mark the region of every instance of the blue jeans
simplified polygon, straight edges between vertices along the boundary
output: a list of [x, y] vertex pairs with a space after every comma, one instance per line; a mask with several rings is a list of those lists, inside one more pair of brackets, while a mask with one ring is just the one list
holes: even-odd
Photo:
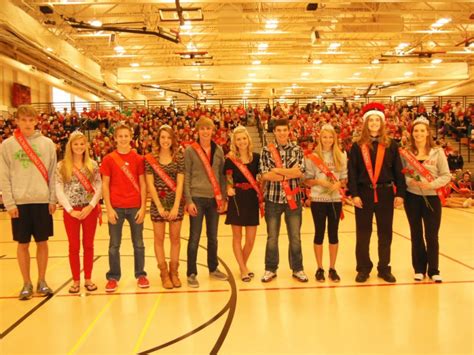
[[145, 255], [145, 249], [143, 241], [143, 223], [138, 225], [135, 221], [135, 216], [139, 209], [140, 208], [115, 208], [118, 218], [116, 224], [108, 223], [110, 240], [109, 245], [109, 270], [106, 275], [107, 280], [114, 279], [119, 281], [121, 277], [120, 254], [120, 248], [122, 237], [122, 229], [124, 221], [127, 220], [130, 226], [131, 231], [131, 235], [134, 251], [134, 262], [135, 278], [142, 276], [146, 276], [146, 272], [144, 271]]
[[207, 263], [209, 271], [212, 272], [216, 270], [218, 266], [217, 251], [218, 244], [217, 239], [217, 232], [219, 219], [219, 215], [217, 211], [217, 204], [214, 198], [193, 197], [192, 199], [197, 208], [197, 213], [196, 217], [190, 216], [190, 235], [187, 250], [187, 276], [193, 274], [197, 275], [197, 255], [202, 228], [203, 219], [206, 218], [207, 244]]
[[274, 272], [278, 269], [279, 259], [278, 237], [279, 237], [281, 221], [281, 215], [285, 214], [285, 220], [289, 241], [289, 264], [294, 273], [303, 270], [300, 230], [302, 221], [302, 210], [301, 203], [298, 203], [298, 207], [292, 211], [287, 204], [274, 203], [267, 200], [265, 202], [265, 218], [267, 226], [267, 235], [268, 233], [265, 255], [265, 270]]

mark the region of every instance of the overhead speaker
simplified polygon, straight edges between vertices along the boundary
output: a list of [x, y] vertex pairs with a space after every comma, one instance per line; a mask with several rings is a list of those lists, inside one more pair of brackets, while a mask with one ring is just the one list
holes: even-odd
[[318, 8], [318, 3], [308, 3], [306, 9], [308, 11], [316, 11]]

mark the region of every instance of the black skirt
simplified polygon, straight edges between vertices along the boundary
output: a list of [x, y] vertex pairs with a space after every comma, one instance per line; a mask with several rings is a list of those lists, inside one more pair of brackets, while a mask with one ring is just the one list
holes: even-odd
[[255, 226], [259, 225], [259, 207], [257, 194], [254, 189], [243, 190], [237, 187], [235, 188], [236, 194], [235, 196], [229, 196], [227, 213], [226, 217], [225, 224], [229, 225], [248, 226]]

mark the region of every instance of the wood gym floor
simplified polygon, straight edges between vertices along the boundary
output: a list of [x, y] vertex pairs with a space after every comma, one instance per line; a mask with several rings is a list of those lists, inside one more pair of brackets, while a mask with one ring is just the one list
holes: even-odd
[[[71, 276], [68, 261], [68, 245], [62, 221], [62, 210], [55, 214], [55, 236], [51, 239], [47, 280], [55, 294], [48, 298], [35, 297], [29, 301], [18, 301], [17, 296], [22, 284], [16, 260], [16, 244], [11, 241], [10, 221], [6, 213], [0, 213], [0, 308], [1, 354], [23, 353], [28, 354], [73, 354], [193, 353], [297, 353], [328, 354], [332, 353], [473, 354], [473, 299], [474, 284], [473, 209], [444, 209], [440, 238], [440, 267], [444, 281], [441, 285], [428, 282], [414, 283], [412, 275], [408, 224], [403, 210], [396, 210], [392, 251], [392, 270], [398, 281], [395, 285], [377, 279], [375, 270], [366, 284], [355, 284], [355, 225], [352, 207], [345, 206], [346, 217], [340, 224], [340, 249], [337, 268], [342, 280], [338, 285], [328, 281], [320, 284], [313, 279], [316, 266], [312, 248], [313, 224], [309, 209], [304, 210], [302, 236], [305, 269], [311, 281], [303, 284], [292, 279], [287, 260], [287, 234], [283, 228], [280, 237], [281, 260], [277, 278], [269, 284], [261, 284], [266, 236], [264, 222], [258, 229], [257, 241], [249, 262], [252, 271], [256, 272], [256, 278], [248, 283], [241, 282], [232, 250], [231, 229], [220, 220], [219, 237], [220, 268], [232, 274], [228, 282], [210, 280], [207, 274], [205, 238], [200, 239], [202, 247], [198, 256], [200, 289], [189, 289], [185, 282], [186, 241], [190, 225], [186, 216], [183, 224], [180, 274], [184, 284], [181, 289], [164, 290], [161, 286], [153, 252], [153, 235], [149, 218], [145, 223], [146, 267], [151, 283], [150, 289], [137, 289], [133, 274], [133, 260], [129, 229], [125, 225], [122, 247], [122, 279], [115, 294], [106, 294], [104, 290], [108, 261], [107, 257], [108, 237], [107, 224], [103, 225], [96, 234], [93, 279], [100, 289], [88, 294], [82, 287], [80, 295], [68, 295]], [[375, 232], [371, 244], [373, 261], [377, 261]], [[36, 281], [36, 266], [33, 260], [32, 273]], [[35, 255], [33, 242], [30, 255]], [[328, 263], [325, 253], [325, 270]]]

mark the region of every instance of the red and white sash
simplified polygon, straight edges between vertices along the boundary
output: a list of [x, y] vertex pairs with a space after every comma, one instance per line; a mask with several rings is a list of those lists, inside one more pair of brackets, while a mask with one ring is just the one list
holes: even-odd
[[[73, 167], [73, 172], [76, 177], [88, 193], [93, 194], [95, 194], [95, 190], [92, 184], [89, 180], [86, 175], [83, 174], [80, 170], [75, 167]], [[96, 209], [98, 214], [99, 224], [102, 225], [102, 211], [99, 203], [98, 202], [95, 208]]]
[[[431, 182], [435, 180], [431, 174], [428, 169], [421, 164], [412, 153], [405, 149], [399, 148], [400, 155], [416, 170], [429, 182]], [[443, 186], [435, 190], [443, 206], [446, 204], [445, 191]]]
[[377, 183], [381, 170], [383, 163], [385, 152], [385, 146], [379, 143], [377, 149], [376, 155], [375, 174], [374, 173], [372, 163], [368, 146], [364, 143], [361, 147], [362, 156], [368, 173], [369, 177], [371, 181], [374, 192], [374, 202], [376, 203], [378, 202], [377, 187]]
[[[320, 170], [330, 179], [335, 182], [339, 181], [334, 174], [327, 166], [321, 158], [315, 154], [310, 153], [305, 156], [312, 161], [318, 168]], [[344, 191], [341, 187], [339, 190], [340, 197], [341, 195], [341, 200], [344, 201], [345, 199], [345, 195]], [[343, 210], [341, 207], [340, 220], [344, 219], [344, 215]]]
[[125, 161], [120, 157], [117, 151], [115, 151], [110, 154], [111, 157], [125, 175], [130, 181], [132, 185], [137, 192], [140, 192], [140, 187], [137, 181], [134, 176], [130, 170], [127, 166]]
[[[285, 181], [281, 181], [282, 186], [285, 192], [288, 203], [289, 206], [292, 210], [297, 208], [298, 207], [294, 196], [299, 192], [299, 188], [294, 188], [296, 189], [292, 190], [288, 181], [284, 180]], [[273, 144], [269, 144], [268, 147], [273, 158], [275, 162], [275, 166], [278, 168], [283, 168], [283, 165], [282, 160], [278, 151], [275, 145]]]
[[14, 136], [17, 141], [28, 157], [33, 163], [39, 171], [48, 185], [49, 185], [49, 177], [48, 172], [44, 164], [33, 149], [19, 129], [14, 130]]
[[241, 161], [232, 156], [228, 155], [228, 157], [240, 171], [244, 176], [250, 184], [257, 194], [258, 197], [260, 213], [261, 217], [265, 216], [264, 215], [264, 205], [263, 207], [264, 199], [263, 194], [257, 182], [254, 177], [245, 164], [241, 163]]
[[152, 154], [147, 154], [146, 153], [145, 158], [150, 165], [153, 169], [158, 175], [173, 192], [176, 192], [177, 187], [175, 182], [160, 166]]
[[209, 159], [207, 155], [197, 141], [190, 145], [193, 148], [200, 159], [203, 165], [214, 192], [216, 202], [219, 209], [220, 209], [223, 203], [223, 198], [219, 184], [212, 170]]

